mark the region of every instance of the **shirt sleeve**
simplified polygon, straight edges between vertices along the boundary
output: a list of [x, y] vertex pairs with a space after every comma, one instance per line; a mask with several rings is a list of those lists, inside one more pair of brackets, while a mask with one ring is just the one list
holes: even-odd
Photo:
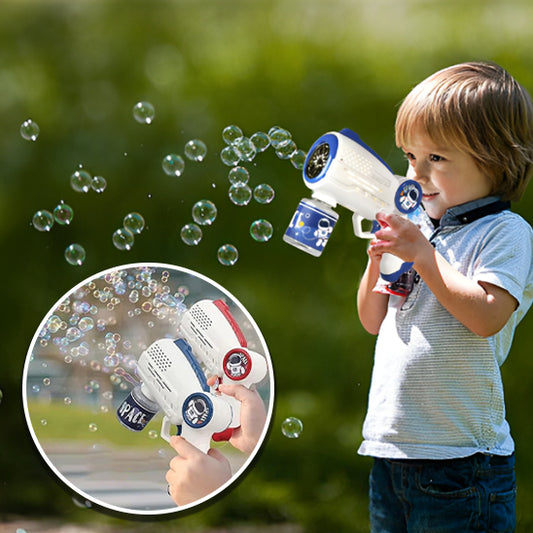
[[474, 280], [490, 283], [506, 290], [521, 304], [525, 293], [531, 291], [532, 277], [533, 233], [531, 226], [522, 217], [508, 211], [505, 215], [497, 217], [486, 233], [479, 246], [478, 254], [474, 262], [472, 276]]

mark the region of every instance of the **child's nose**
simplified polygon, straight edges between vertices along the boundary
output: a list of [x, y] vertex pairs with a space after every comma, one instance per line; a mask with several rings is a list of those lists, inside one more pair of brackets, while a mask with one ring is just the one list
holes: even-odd
[[428, 182], [427, 168], [423, 162], [413, 161], [409, 166], [407, 174], [407, 177], [416, 181], [422, 184]]

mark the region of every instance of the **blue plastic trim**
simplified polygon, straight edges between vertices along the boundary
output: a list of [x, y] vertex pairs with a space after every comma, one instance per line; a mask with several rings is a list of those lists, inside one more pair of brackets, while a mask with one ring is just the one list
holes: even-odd
[[364, 148], [377, 158], [382, 164], [386, 166], [389, 171], [394, 174], [393, 170], [390, 167], [376, 152], [362, 141], [358, 134], [354, 132], [348, 128], [343, 128], [340, 133], [349, 138]]
[[386, 281], [390, 283], [397, 281], [400, 276], [411, 269], [414, 263], [410, 262], [404, 262], [398, 270], [390, 274], [385, 274], [381, 273], [381, 277]]
[[180, 349], [187, 359], [190, 365], [193, 369], [199, 381], [203, 391], [209, 392], [210, 388], [208, 384], [203, 371], [193, 354], [191, 346], [184, 339], [180, 338], [174, 341], [174, 342], [179, 349]]

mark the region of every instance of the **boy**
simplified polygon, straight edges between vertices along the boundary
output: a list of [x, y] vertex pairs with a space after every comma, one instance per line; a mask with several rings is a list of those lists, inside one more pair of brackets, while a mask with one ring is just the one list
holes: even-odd
[[[396, 142], [409, 160], [409, 177], [417, 180], [423, 190], [423, 212], [415, 222], [394, 215], [378, 214], [380, 228], [369, 248], [369, 261], [357, 294], [358, 313], [365, 330], [378, 336], [367, 412], [359, 454], [375, 457], [370, 479], [370, 519], [373, 532], [420, 532], [514, 531], [515, 516], [514, 444], [506, 421], [500, 367], [509, 352], [515, 328], [531, 305], [533, 286], [533, 233], [528, 223], [509, 210], [510, 200], [519, 200], [533, 171], [533, 108], [529, 94], [500, 66], [488, 63], [464, 63], [439, 71], [415, 87], [402, 103], [396, 121]], [[413, 263], [410, 294], [402, 296], [377, 290], [380, 257], [387, 252]]]

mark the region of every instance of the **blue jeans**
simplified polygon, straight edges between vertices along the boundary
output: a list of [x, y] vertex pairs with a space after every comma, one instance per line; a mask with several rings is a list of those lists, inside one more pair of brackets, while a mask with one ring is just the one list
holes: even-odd
[[370, 520], [372, 533], [421, 533], [514, 532], [516, 522], [515, 511], [516, 487], [514, 468], [514, 455], [504, 457], [486, 455], [479, 453], [466, 458], [447, 460], [399, 460], [375, 459], [370, 476]]

